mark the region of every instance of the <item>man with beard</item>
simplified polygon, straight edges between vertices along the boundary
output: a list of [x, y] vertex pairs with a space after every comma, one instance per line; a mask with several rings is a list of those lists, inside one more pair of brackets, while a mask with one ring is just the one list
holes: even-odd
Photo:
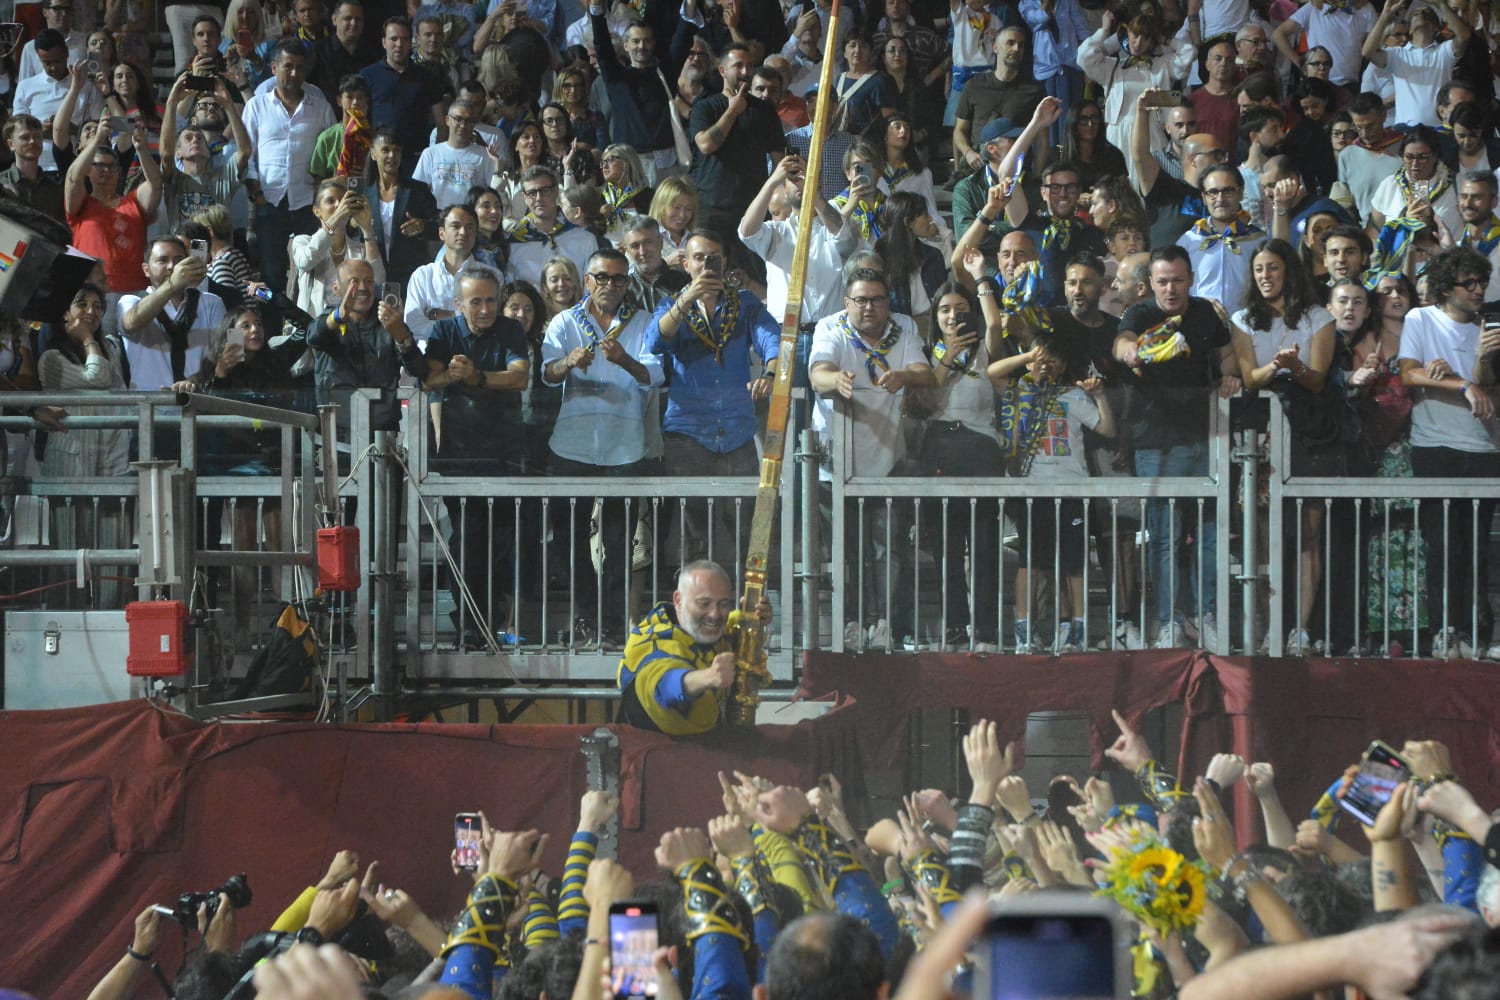
[[1329, 231], [1324, 240], [1324, 262], [1327, 273], [1327, 282], [1330, 289], [1343, 279], [1359, 280], [1368, 263], [1372, 248], [1368, 235], [1362, 228], [1356, 225], [1340, 224]]
[[700, 208], [695, 225], [723, 232], [732, 232], [766, 178], [761, 172], [769, 156], [773, 166], [780, 158], [785, 145], [780, 120], [773, 105], [751, 94], [753, 69], [748, 48], [736, 42], [721, 57], [719, 67], [723, 82], [722, 93], [705, 97], [694, 103], [687, 128], [687, 137], [696, 146], [690, 175], [699, 192]]
[[[723, 702], [735, 680], [736, 634], [733, 627], [741, 613], [734, 611], [733, 584], [727, 572], [715, 562], [700, 560], [683, 566], [671, 602], [659, 604], [631, 630], [618, 669], [618, 682], [622, 692], [622, 718], [631, 725], [676, 736], [701, 735], [718, 726]], [[771, 623], [771, 606], [763, 597], [754, 610], [764, 629]]]
[[[1268, 238], [1264, 230], [1247, 219], [1241, 208], [1243, 189], [1239, 172], [1228, 166], [1221, 165], [1208, 168], [1201, 177], [1201, 192], [1207, 211], [1177, 242], [1188, 251], [1195, 280], [1192, 291], [1199, 296], [1216, 301], [1226, 309], [1232, 309], [1242, 298], [1250, 276], [1250, 263], [1254, 253]], [[1282, 230], [1287, 228], [1286, 216], [1278, 216]]]
[[975, 77], [964, 85], [957, 105], [953, 133], [955, 165], [960, 173], [981, 169], [986, 163], [982, 144], [976, 145], [974, 140], [992, 120], [1003, 119], [1016, 122], [1029, 120], [1045, 95], [1044, 87], [1030, 78], [1026, 33], [1024, 26], [1012, 25], [1001, 29], [995, 38], [995, 70]]
[[1244, 187], [1243, 208], [1257, 225], [1264, 226], [1268, 214], [1269, 204], [1262, 198], [1261, 173], [1268, 161], [1279, 153], [1283, 134], [1283, 118], [1279, 110], [1254, 105], [1240, 118], [1239, 135], [1248, 152], [1239, 169]]
[[1490, 263], [1491, 271], [1484, 297], [1485, 305], [1490, 306], [1500, 302], [1500, 219], [1496, 215], [1498, 181], [1496, 175], [1483, 169], [1462, 174], [1459, 183], [1458, 206], [1465, 225], [1458, 242], [1460, 246], [1472, 248]]
[[1103, 233], [1077, 216], [1076, 212], [1082, 188], [1078, 168], [1069, 162], [1055, 162], [1045, 167], [1042, 174], [1041, 195], [1046, 210], [1027, 222], [1024, 228], [1041, 231], [1042, 282], [1046, 299], [1055, 302], [1061, 298], [1066, 263], [1081, 253], [1097, 259], [1108, 252]]

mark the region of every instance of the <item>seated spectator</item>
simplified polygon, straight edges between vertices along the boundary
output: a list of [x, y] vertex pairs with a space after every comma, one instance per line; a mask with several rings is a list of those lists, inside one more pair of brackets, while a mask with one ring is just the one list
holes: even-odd
[[398, 136], [391, 129], [377, 130], [366, 167], [364, 196], [368, 204], [379, 208], [371, 213], [372, 232], [367, 237], [380, 248], [381, 258], [387, 262], [387, 273], [390, 280], [405, 283], [416, 269], [430, 261], [429, 240], [437, 236], [437, 211], [430, 192], [426, 186], [403, 177], [400, 171], [402, 150]]
[[296, 235], [291, 241], [291, 257], [295, 273], [295, 295], [291, 296], [301, 311], [316, 317], [339, 302], [334, 288], [340, 266], [347, 259], [364, 260], [369, 264], [378, 284], [386, 280], [386, 271], [379, 243], [374, 238], [373, 210], [361, 191], [349, 189], [343, 178], [330, 178], [319, 184], [313, 211], [320, 224], [311, 235]]

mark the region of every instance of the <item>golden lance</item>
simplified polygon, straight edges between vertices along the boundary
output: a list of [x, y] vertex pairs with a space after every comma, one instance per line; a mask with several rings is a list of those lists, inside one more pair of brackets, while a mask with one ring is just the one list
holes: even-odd
[[767, 667], [763, 628], [752, 611], [764, 595], [772, 534], [779, 505], [779, 490], [787, 430], [791, 412], [791, 395], [804, 288], [820, 178], [823, 145], [835, 102], [832, 83], [841, 6], [840, 0], [833, 0], [825, 37], [825, 44], [803, 188], [804, 193], [798, 214], [798, 227], [784, 313], [774, 385], [769, 407], [759, 481], [744, 572], [744, 583], [737, 639], [736, 678], [725, 709], [729, 722], [738, 727], [753, 727], [762, 687], [772, 679]]

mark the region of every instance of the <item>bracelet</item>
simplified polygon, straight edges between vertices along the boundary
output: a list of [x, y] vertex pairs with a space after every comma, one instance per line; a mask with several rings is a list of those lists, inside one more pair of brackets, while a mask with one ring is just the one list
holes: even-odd
[[987, 296], [994, 296], [995, 294], [994, 288], [987, 283], [976, 289], [976, 296], [982, 297]]
[[987, 225], [994, 225], [997, 220], [984, 216], [982, 212], [976, 213], [976, 218], [983, 221]]
[[152, 960], [152, 954], [143, 954], [134, 950], [133, 946], [127, 946], [126, 953], [128, 957], [144, 964], [149, 964]]

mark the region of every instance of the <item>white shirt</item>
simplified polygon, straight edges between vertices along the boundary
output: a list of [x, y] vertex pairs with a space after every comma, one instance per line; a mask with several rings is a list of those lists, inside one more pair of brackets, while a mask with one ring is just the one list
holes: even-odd
[[[472, 268], [487, 267], [472, 256], [465, 259], [456, 272], [450, 272], [444, 258], [446, 253], [445, 249], [439, 251], [435, 260], [414, 270], [407, 284], [404, 309], [404, 318], [406, 325], [423, 349], [436, 320], [427, 318], [426, 311], [430, 309], [456, 311], [456, 292], [458, 276]], [[501, 275], [501, 285], [506, 279]]]
[[[44, 123], [56, 114], [69, 90], [69, 80], [54, 80], [44, 72], [19, 81], [13, 103], [13, 114], [30, 114]], [[71, 123], [79, 127], [86, 121], [98, 119], [103, 109], [103, 99], [94, 86], [84, 86], [80, 99], [75, 104]], [[42, 170], [57, 170], [50, 129], [44, 129], [43, 151], [39, 161]]]
[[[296, 291], [295, 300], [299, 308], [313, 316], [317, 316], [339, 304], [340, 298], [332, 289], [338, 277], [338, 265], [332, 254], [330, 233], [320, 224], [311, 234], [298, 234], [292, 238], [290, 246], [291, 263], [296, 275]], [[371, 245], [366, 251], [376, 287], [385, 281], [386, 275], [382, 252]]]
[[1270, 238], [1264, 230], [1237, 240], [1235, 249], [1231, 249], [1227, 241], [1222, 239], [1216, 240], [1208, 250], [1202, 249], [1206, 238], [1190, 231], [1178, 239], [1177, 244], [1187, 250], [1191, 261], [1193, 277], [1192, 295], [1215, 300], [1227, 311], [1238, 310], [1243, 304], [1244, 292], [1250, 278], [1252, 257], [1261, 244]]
[[[1416, 389], [1412, 412], [1411, 443], [1414, 447], [1444, 447], [1471, 453], [1488, 453], [1500, 451], [1500, 425], [1494, 420], [1484, 423], [1474, 417], [1465, 398], [1455, 391]], [[1436, 305], [1411, 310], [1405, 318], [1399, 350], [1400, 361], [1412, 360], [1423, 366], [1438, 358], [1446, 361], [1454, 373], [1464, 380], [1474, 380], [1478, 340], [1481, 330], [1479, 323], [1459, 324]]]
[[[168, 388], [176, 381], [172, 367], [170, 341], [158, 317], [134, 332], [126, 331], [125, 316], [145, 296], [141, 294], [127, 294], [120, 297], [116, 307], [119, 331], [123, 338], [131, 373], [132, 386], [140, 390], [151, 391]], [[207, 347], [224, 320], [226, 307], [217, 295], [202, 291], [193, 325], [189, 332], [182, 373], [184, 378], [197, 374]], [[163, 310], [167, 316], [175, 320], [181, 313], [182, 307], [169, 302]]]
[[1449, 40], [1418, 49], [1409, 42], [1405, 46], [1384, 48], [1386, 67], [1392, 78], [1395, 92], [1395, 121], [1399, 124], [1425, 124], [1435, 128], [1439, 123], [1436, 107], [1437, 94], [1443, 84], [1452, 77], [1457, 58], [1453, 41]]
[[[45, 72], [35, 47], [35, 38], [23, 45], [17, 72], [17, 79], [21, 80]], [[70, 67], [88, 59], [87, 46], [88, 33], [75, 29], [67, 35], [67, 45], [69, 52], [68, 63]], [[107, 71], [111, 68], [104, 65], [101, 69]]]
[[1395, 124], [1393, 101], [1395, 96], [1394, 83], [1388, 71], [1372, 62], [1366, 65], [1360, 80], [1359, 91], [1375, 93], [1388, 105], [1385, 122], [1388, 127]]
[[598, 247], [597, 239], [587, 229], [574, 228], [557, 235], [551, 242], [543, 241], [511, 244], [510, 268], [517, 278], [528, 281], [538, 288], [542, 287], [541, 274], [546, 261], [554, 257], [563, 256], [573, 261], [581, 276], [586, 269], [587, 261]]
[[1346, 11], [1330, 11], [1325, 7], [1318, 10], [1309, 1], [1293, 13], [1289, 19], [1301, 26], [1306, 34], [1308, 47], [1322, 46], [1330, 52], [1333, 64], [1329, 79], [1336, 84], [1348, 84], [1360, 78], [1361, 50], [1365, 39], [1373, 29], [1377, 18], [1373, 7], [1367, 2]]
[[[839, 322], [844, 312], [819, 319], [814, 332], [808, 360], [809, 368], [820, 362], [830, 362], [837, 370], [854, 372], [854, 394], [850, 403], [853, 420], [849, 435], [849, 475], [863, 477], [886, 476], [905, 453], [901, 408], [904, 391], [892, 393], [878, 387], [870, 377], [865, 353], [850, 343]], [[890, 320], [899, 330], [898, 339], [886, 356], [887, 366], [893, 371], [928, 363], [912, 318], [893, 313]], [[831, 481], [831, 426], [835, 415], [832, 397], [819, 394], [813, 411], [812, 428], [830, 449], [819, 472], [820, 480]]]
[[294, 112], [290, 114], [274, 92], [255, 96], [247, 104], [243, 113], [244, 126], [249, 136], [252, 150], [245, 179], [259, 180], [265, 200], [274, 205], [285, 200], [287, 208], [294, 210], [310, 206], [314, 199], [316, 183], [309, 170], [313, 149], [320, 133], [337, 122], [337, 117], [321, 94], [309, 87]]
[[[563, 395], [550, 444], [553, 453], [565, 459], [600, 466], [622, 466], [638, 461], [646, 455], [645, 406], [649, 390], [664, 383], [660, 356], [652, 353], [646, 337], [651, 315], [644, 311], [632, 311], [616, 336], [624, 350], [647, 369], [650, 378], [644, 386], [623, 368], [606, 360], [598, 350], [586, 371], [574, 367], [562, 382]], [[541, 353], [544, 369], [567, 356], [574, 348], [585, 347], [604, 334], [588, 310], [586, 298], [582, 309], [567, 309], [552, 318], [546, 329]]]
[[432, 192], [440, 211], [452, 205], [465, 203], [470, 186], [488, 185], [494, 173], [494, 162], [483, 145], [474, 142], [463, 148], [456, 148], [445, 142], [429, 146], [423, 150], [413, 172], [413, 180], [426, 184]]
[[[986, 370], [991, 360], [982, 334], [966, 366], [966, 373], [954, 373], [947, 381], [936, 388], [925, 391], [934, 408], [932, 420], [960, 422], [970, 431], [998, 442], [999, 437], [996, 425], [995, 394], [994, 386], [986, 376]], [[934, 367], [940, 381], [949, 369]], [[957, 364], [956, 358], [944, 357], [945, 361]]]
[[1270, 363], [1279, 351], [1296, 347], [1304, 364], [1310, 361], [1314, 336], [1318, 331], [1334, 322], [1333, 315], [1321, 306], [1314, 306], [1305, 312], [1296, 327], [1288, 327], [1283, 317], [1275, 317], [1269, 329], [1260, 331], [1252, 327], [1248, 309], [1241, 309], [1233, 314], [1232, 323], [1251, 338], [1256, 368], [1262, 367]]
[[[1129, 150], [1136, 111], [1136, 100], [1143, 91], [1151, 89], [1169, 90], [1173, 80], [1185, 79], [1194, 62], [1197, 53], [1190, 40], [1175, 38], [1163, 40], [1159, 54], [1146, 66], [1137, 65], [1127, 69], [1119, 40], [1100, 29], [1079, 45], [1077, 64], [1088, 78], [1108, 88], [1102, 110], [1107, 127], [1106, 138], [1120, 150]], [[1152, 149], [1159, 149], [1167, 144], [1167, 138], [1160, 128], [1151, 128]]]
[[[1387, 221], [1404, 215], [1407, 200], [1400, 192], [1396, 175], [1392, 172], [1377, 188], [1369, 204], [1372, 209], [1381, 213]], [[1464, 225], [1457, 201], [1457, 181], [1451, 181], [1433, 203], [1434, 213], [1457, 239], [1461, 234]], [[1444, 172], [1446, 168], [1440, 166], [1439, 170]]]
[[[829, 232], [820, 219], [814, 216], [814, 229], [810, 240], [801, 313], [801, 323], [812, 323], [843, 310], [842, 264], [857, 247], [859, 236], [857, 224], [846, 223], [837, 236]], [[773, 318], [784, 317], [799, 217], [795, 213], [784, 221], [766, 221], [754, 235], [746, 236], [742, 227], [738, 234], [747, 249], [766, 261], [766, 306]]]
[[1200, 37], [1207, 39], [1226, 33], [1233, 34], [1249, 20], [1250, 12], [1249, 0], [1204, 0], [1200, 13], [1202, 24]]
[[1355, 145], [1350, 145], [1337, 153], [1339, 180], [1348, 186], [1357, 209], [1367, 218], [1377, 190], [1401, 168], [1402, 160], [1387, 153], [1380, 153]]

